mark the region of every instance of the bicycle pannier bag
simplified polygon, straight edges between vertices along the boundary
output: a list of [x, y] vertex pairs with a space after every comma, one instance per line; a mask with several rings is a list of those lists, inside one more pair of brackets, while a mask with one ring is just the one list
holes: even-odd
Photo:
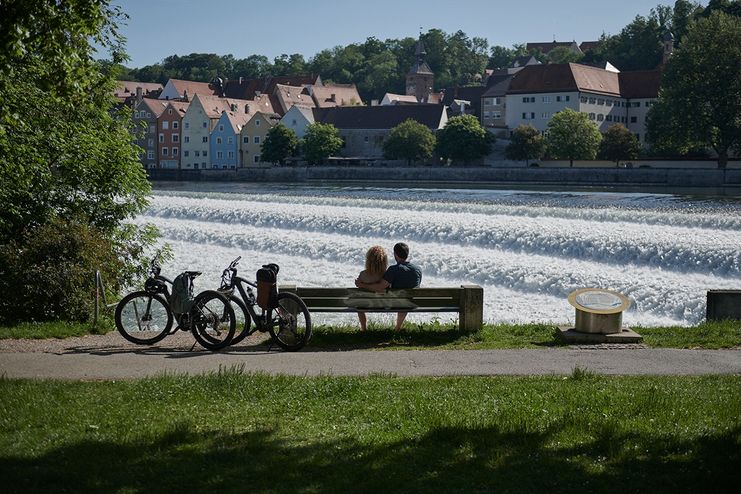
[[193, 304], [194, 299], [192, 278], [186, 273], [181, 273], [173, 281], [172, 293], [169, 302], [173, 313], [177, 314], [181, 314], [189, 312]]
[[277, 296], [277, 272], [269, 267], [265, 266], [258, 270], [256, 275], [257, 281], [257, 304], [264, 310], [275, 308]]

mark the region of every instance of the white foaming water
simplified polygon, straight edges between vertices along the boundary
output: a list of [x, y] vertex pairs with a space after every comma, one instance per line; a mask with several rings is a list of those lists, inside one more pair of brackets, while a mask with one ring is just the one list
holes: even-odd
[[[485, 190], [447, 190], [262, 186], [226, 184], [187, 184], [191, 191], [156, 190], [149, 211], [137, 219], [137, 223], [153, 223], [161, 229], [164, 241], [171, 244], [176, 258], [164, 269], [172, 274], [185, 269], [203, 270], [198, 288], [216, 287], [222, 269], [237, 255], [243, 255], [242, 274], [252, 275], [264, 263], [276, 262], [281, 266], [280, 281], [305, 286], [351, 286], [369, 246], [379, 244], [390, 250], [398, 240], [410, 244], [413, 261], [423, 268], [423, 286], [455, 286], [472, 282], [484, 286], [486, 320], [494, 322], [573, 322], [573, 310], [565, 298], [574, 289], [592, 286], [617, 290], [627, 295], [634, 305], [625, 315], [625, 323], [646, 325], [695, 324], [704, 318], [706, 290], [738, 288], [741, 275], [741, 204], [731, 200], [694, 200], [662, 195], [630, 194], [508, 192]], [[412, 320], [428, 320], [435, 315], [420, 315]], [[317, 317], [321, 321], [337, 320], [333, 317]], [[440, 314], [441, 321], [452, 318], [447, 314]]]

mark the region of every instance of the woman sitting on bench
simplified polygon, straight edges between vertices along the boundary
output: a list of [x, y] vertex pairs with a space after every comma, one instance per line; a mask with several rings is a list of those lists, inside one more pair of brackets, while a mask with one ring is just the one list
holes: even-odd
[[[388, 258], [382, 246], [373, 246], [367, 251], [365, 259], [365, 269], [360, 272], [356, 280], [356, 286], [360, 283], [371, 285], [380, 282], [383, 278], [388, 266]], [[360, 324], [361, 331], [365, 331], [367, 327], [367, 320], [365, 312], [358, 312], [358, 317]]]

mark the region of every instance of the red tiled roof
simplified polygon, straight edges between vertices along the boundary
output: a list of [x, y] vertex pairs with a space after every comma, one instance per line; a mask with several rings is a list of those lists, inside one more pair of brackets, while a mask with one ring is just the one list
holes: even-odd
[[324, 86], [312, 86], [312, 96], [317, 107], [323, 108], [324, 107], [361, 105], [362, 101], [355, 85], [354, 84], [346, 85], [340, 85], [339, 84]]
[[164, 110], [166, 106], [166, 102], [160, 100], [154, 99], [144, 98], [136, 107], [136, 109], [140, 110], [145, 107], [151, 111], [155, 118], [160, 116]]
[[408, 119], [412, 119], [432, 129], [437, 129], [440, 124], [445, 107], [438, 104], [414, 104], [408, 105], [358, 106], [323, 108], [314, 108], [314, 115], [315, 121], [323, 123], [330, 123], [339, 129], [391, 129]]
[[187, 92], [188, 97], [191, 98], [197, 94], [209, 95], [213, 95], [215, 94], [209, 83], [182, 80], [174, 79], [170, 79], [169, 82], [172, 82], [177, 92], [182, 96]]
[[567, 91], [581, 91], [616, 96], [620, 96], [620, 86], [617, 73], [611, 72], [597, 68], [579, 64], [564, 64], [529, 65], [514, 75], [510, 84], [508, 92], [513, 94], [524, 93], [533, 93]]
[[133, 95], [136, 95], [136, 89], [141, 86], [143, 95], [147, 94], [154, 91], [161, 91], [164, 87], [158, 83], [153, 83], [130, 81], [118, 81], [114, 92], [114, 96], [121, 97], [125, 97]]

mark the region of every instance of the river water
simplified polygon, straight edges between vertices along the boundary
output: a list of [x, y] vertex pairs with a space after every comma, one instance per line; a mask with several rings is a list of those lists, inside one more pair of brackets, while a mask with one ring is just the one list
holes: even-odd
[[[629, 325], [693, 325], [704, 319], [707, 289], [741, 289], [741, 201], [737, 198], [684, 197], [668, 195], [585, 192], [539, 192], [459, 189], [396, 189], [369, 187], [187, 183], [157, 183], [148, 211], [135, 221], [155, 224], [174, 251], [174, 259], [163, 267], [163, 273], [171, 276], [187, 268], [205, 272], [197, 281], [197, 290], [217, 287], [221, 272], [234, 257], [242, 255], [241, 274], [249, 278], [263, 264], [276, 261], [281, 267], [279, 281], [304, 286], [350, 286], [363, 265], [365, 250], [376, 243], [391, 252], [395, 242], [404, 241], [411, 246], [411, 260], [423, 269], [423, 287], [478, 284], [484, 287], [484, 319], [493, 322], [574, 322], [574, 309], [567, 303], [567, 295], [577, 288], [596, 287], [617, 290], [630, 298], [632, 306], [623, 319]], [[316, 315], [317, 322], [351, 321], [353, 316]], [[449, 314], [419, 314], [409, 320], [453, 319]]]

